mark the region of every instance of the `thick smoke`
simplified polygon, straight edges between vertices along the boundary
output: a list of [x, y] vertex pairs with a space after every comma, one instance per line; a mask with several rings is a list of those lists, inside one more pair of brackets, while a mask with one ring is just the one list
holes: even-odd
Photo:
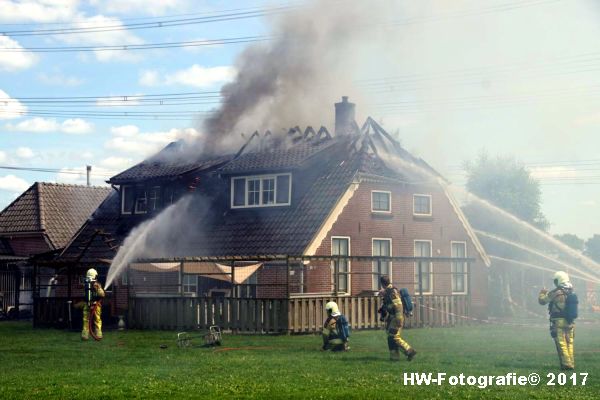
[[377, 18], [379, 6], [386, 1], [367, 5], [362, 2], [316, 1], [310, 5], [281, 16], [272, 22], [271, 40], [250, 46], [237, 58], [236, 65], [238, 72], [236, 80], [222, 87], [223, 103], [214, 115], [204, 121], [202, 130], [207, 135], [206, 148], [209, 152], [238, 146], [241, 132], [250, 133], [256, 130], [283, 129], [298, 125], [329, 125], [333, 115], [333, 103], [343, 95], [350, 95], [355, 101], [358, 94], [352, 87], [353, 75], [357, 70], [355, 61], [373, 31], [364, 27], [365, 16]]

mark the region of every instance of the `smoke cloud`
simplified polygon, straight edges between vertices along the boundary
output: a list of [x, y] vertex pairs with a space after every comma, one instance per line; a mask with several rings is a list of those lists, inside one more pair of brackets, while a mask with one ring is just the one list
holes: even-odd
[[333, 103], [343, 95], [350, 95], [355, 101], [358, 94], [352, 84], [357, 69], [354, 61], [376, 32], [365, 28], [364, 21], [366, 16], [377, 19], [387, 1], [367, 5], [361, 2], [316, 1], [307, 6], [272, 20], [271, 40], [250, 46], [244, 50], [238, 58], [235, 66], [238, 72], [236, 79], [222, 88], [223, 102], [215, 114], [204, 121], [202, 130], [207, 136], [206, 144], [208, 152], [239, 145], [241, 132], [251, 133], [256, 130], [277, 130], [299, 125], [329, 125], [333, 117]]

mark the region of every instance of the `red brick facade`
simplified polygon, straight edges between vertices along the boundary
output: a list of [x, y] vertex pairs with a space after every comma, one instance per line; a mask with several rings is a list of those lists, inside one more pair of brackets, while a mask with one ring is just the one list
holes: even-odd
[[[432, 242], [432, 257], [451, 257], [451, 241], [466, 242], [466, 256], [478, 260], [470, 266], [470, 289], [472, 313], [481, 316], [485, 311], [487, 304], [487, 268], [444, 192], [439, 187], [362, 182], [318, 248], [316, 255], [331, 255], [331, 239], [337, 236], [350, 238], [350, 255], [372, 256], [372, 238], [382, 238], [391, 239], [391, 256], [414, 256], [414, 240], [427, 240]], [[328, 263], [314, 263], [306, 268], [305, 278], [306, 292], [331, 292], [333, 286], [331, 268]], [[363, 291], [372, 290], [372, 267], [370, 262], [351, 262], [351, 273], [365, 273], [351, 276], [351, 294], [356, 295]], [[451, 263], [433, 263], [433, 295], [451, 295]], [[408, 288], [413, 294], [415, 290], [415, 263], [409, 263], [392, 263], [392, 280], [395, 285]], [[391, 192], [391, 213], [376, 213], [371, 211], [371, 194], [372, 190], [387, 191]], [[428, 217], [413, 216], [413, 194], [426, 194], [432, 196], [432, 215]]]
[[42, 234], [34, 234], [31, 236], [17, 236], [9, 237], [9, 243], [15, 255], [18, 256], [28, 257], [32, 255], [43, 253], [49, 251], [53, 249]]

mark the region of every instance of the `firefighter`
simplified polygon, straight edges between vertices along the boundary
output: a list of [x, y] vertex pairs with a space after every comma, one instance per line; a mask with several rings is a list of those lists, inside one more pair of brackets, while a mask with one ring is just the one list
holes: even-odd
[[561, 369], [566, 370], [573, 370], [575, 366], [574, 361], [574, 350], [573, 346], [574, 336], [574, 326], [573, 321], [568, 321], [566, 313], [567, 309], [567, 296], [573, 291], [573, 287], [566, 272], [559, 271], [554, 274], [554, 285], [556, 286], [553, 290], [549, 291], [545, 288], [540, 291], [538, 298], [539, 303], [542, 305], [548, 304], [548, 310], [550, 318], [550, 333], [555, 342], [556, 347], [560, 361]]
[[390, 353], [390, 361], [400, 361], [400, 350], [406, 356], [408, 361], [412, 361], [416, 354], [416, 352], [401, 336], [404, 320], [402, 301], [398, 289], [393, 286], [387, 276], [380, 276], [380, 282], [382, 289], [381, 294], [383, 298], [382, 310], [382, 318], [385, 314], [385, 320], [387, 335], [388, 346]]
[[326, 304], [327, 318], [324, 323], [323, 332], [322, 330], [323, 343], [322, 350], [345, 351], [349, 349], [348, 344], [348, 334], [347, 322], [344, 316], [339, 311], [338, 305], [335, 302], [331, 301]]
[[93, 324], [93, 330], [92, 335], [97, 340], [102, 339], [101, 301], [105, 297], [105, 293], [101, 285], [97, 280], [98, 272], [92, 268], [86, 272], [85, 287], [85, 292], [84, 290], [85, 300], [83, 306], [83, 325], [81, 335], [82, 340], [88, 340], [90, 333], [90, 310]]

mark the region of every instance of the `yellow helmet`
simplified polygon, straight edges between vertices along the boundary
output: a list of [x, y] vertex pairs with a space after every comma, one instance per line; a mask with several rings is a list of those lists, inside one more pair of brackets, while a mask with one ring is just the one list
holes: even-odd
[[327, 312], [334, 316], [340, 315], [339, 308], [337, 304], [335, 302], [331, 301], [326, 304], [325, 308]]
[[563, 271], [559, 271], [555, 273], [553, 278], [554, 280], [555, 285], [558, 287], [570, 281], [569, 277], [567, 273]]
[[90, 268], [86, 273], [86, 279], [93, 281], [94, 281], [97, 279], [98, 273], [94, 268]]

